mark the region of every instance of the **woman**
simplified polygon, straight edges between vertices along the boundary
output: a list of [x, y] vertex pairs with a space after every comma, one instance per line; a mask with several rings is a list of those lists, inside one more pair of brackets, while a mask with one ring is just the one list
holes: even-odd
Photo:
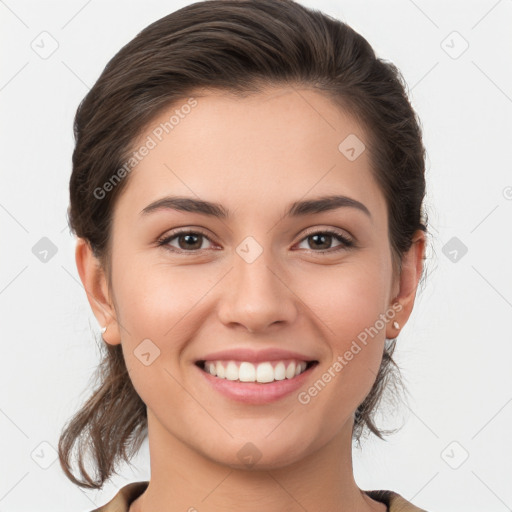
[[[151, 24], [116, 54], [83, 101], [76, 114], [69, 215], [70, 226], [77, 236], [76, 263], [92, 309], [101, 327], [106, 355], [98, 370], [99, 387], [63, 431], [59, 444], [59, 458], [66, 475], [81, 487], [98, 488], [113, 474], [116, 460], [129, 460], [148, 435], [152, 480], [128, 484], [98, 511], [164, 511], [421, 511], [394, 491], [362, 491], [353, 478], [351, 446], [366, 430], [384, 438], [373, 417], [384, 391], [394, 377], [392, 356], [397, 336], [411, 314], [422, 271], [426, 243], [424, 157], [419, 121], [408, 100], [399, 70], [377, 58], [366, 40], [343, 23], [289, 0], [215, 0], [191, 4]], [[76, 444], [81, 479], [72, 474], [70, 458]], [[92, 455], [98, 478], [91, 477], [84, 465], [86, 451]]]

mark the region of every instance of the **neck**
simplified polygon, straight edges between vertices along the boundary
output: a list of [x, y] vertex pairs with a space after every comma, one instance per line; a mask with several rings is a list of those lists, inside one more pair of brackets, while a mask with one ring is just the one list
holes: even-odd
[[369, 498], [356, 484], [353, 476], [352, 457], [352, 422], [345, 425], [341, 432], [328, 443], [292, 464], [264, 470], [252, 469], [236, 469], [207, 458], [173, 436], [148, 411], [148, 431], [151, 467], [151, 479], [146, 491], [132, 503], [129, 512], [148, 512], [152, 510], [163, 512], [227, 512], [244, 510], [244, 512], [296, 512], [328, 510], [334, 512], [386, 512], [386, 506]]

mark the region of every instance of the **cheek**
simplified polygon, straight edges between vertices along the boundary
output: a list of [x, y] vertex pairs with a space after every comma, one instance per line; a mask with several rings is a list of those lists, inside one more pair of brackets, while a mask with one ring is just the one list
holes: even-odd
[[[389, 281], [385, 266], [380, 262], [376, 261], [373, 266], [366, 260], [361, 259], [340, 266], [336, 269], [330, 266], [330, 271], [312, 274], [303, 285], [303, 296], [308, 298], [304, 301], [309, 309], [313, 311], [319, 320], [318, 324], [322, 329], [325, 337], [331, 341], [332, 348], [338, 352], [346, 349], [347, 343], [358, 338], [365, 338], [362, 334], [376, 324], [380, 314], [385, 312]], [[382, 329], [382, 322], [378, 322], [379, 336], [385, 334], [385, 329]]]
[[207, 317], [207, 300], [208, 294], [221, 277], [197, 266], [172, 267], [163, 263], [154, 264], [134, 258], [116, 266], [117, 278], [113, 275], [113, 285], [116, 292], [116, 310], [119, 322], [123, 327], [121, 333], [123, 354], [135, 389], [145, 403], [157, 408], [162, 400], [169, 406], [169, 401], [177, 406], [182, 395], [182, 389], [174, 378], [181, 380], [182, 371], [190, 362], [187, 353], [188, 347]]
[[198, 323], [189, 321], [201, 308], [197, 301], [208, 291], [208, 283], [201, 284], [201, 280], [190, 278], [191, 272], [190, 267], [186, 270], [158, 264], [150, 264], [135, 258], [116, 266], [117, 277], [113, 276], [113, 285], [116, 292], [116, 309], [118, 320], [123, 327], [121, 334], [123, 354], [133, 386], [140, 397], [152, 410], [166, 410], [181, 407], [183, 396], [182, 389], [178, 382], [180, 378], [180, 357], [188, 342], [193, 336]]
[[[321, 407], [330, 407], [334, 404], [344, 404], [354, 410], [368, 393], [376, 377], [382, 359], [386, 329], [386, 323], [381, 316], [386, 311], [389, 276], [386, 265], [375, 258], [373, 264], [362, 260], [343, 266], [336, 271], [331, 270], [328, 278], [311, 280], [303, 292], [308, 294], [307, 305], [312, 309], [319, 320], [317, 324], [326, 343], [331, 356], [318, 376], [328, 390], [325, 394], [322, 382], [317, 387], [323, 396], [316, 403]], [[340, 408], [336, 405], [333, 410], [333, 414], [342, 414], [347, 408]], [[311, 390], [314, 395], [316, 390]]]
[[142, 337], [158, 340], [177, 338], [176, 333], [183, 333], [183, 328], [188, 324], [187, 315], [197, 307], [200, 300], [214, 285], [215, 281], [211, 273], [207, 275], [198, 268], [192, 270], [191, 266], [173, 267], [162, 264], [152, 264], [145, 261], [134, 260], [124, 267], [119, 264], [117, 273], [118, 279], [114, 282], [118, 318], [126, 327], [129, 334], [123, 337], [123, 342], [132, 338], [131, 343]]

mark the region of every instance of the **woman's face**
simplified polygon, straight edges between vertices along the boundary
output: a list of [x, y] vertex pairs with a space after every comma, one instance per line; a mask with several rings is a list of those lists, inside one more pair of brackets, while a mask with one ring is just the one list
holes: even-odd
[[[161, 442], [182, 443], [208, 459], [242, 468], [250, 456], [262, 467], [289, 464], [314, 452], [341, 435], [350, 437], [354, 412], [371, 389], [381, 361], [385, 338], [398, 335], [392, 321], [402, 324], [407, 319], [392, 305], [400, 290], [400, 280], [393, 277], [385, 198], [371, 175], [369, 157], [362, 128], [319, 93], [308, 89], [276, 88], [242, 99], [218, 90], [171, 107], [154, 120], [134, 147], [143, 158], [130, 173], [129, 182], [116, 203], [112, 227], [112, 296], [117, 324], [111, 320], [105, 338], [111, 344], [121, 343], [133, 386], [147, 406], [150, 430]], [[326, 197], [343, 196], [326, 207], [315, 202]], [[307, 370], [296, 377], [297, 367]], [[209, 375], [210, 368], [222, 376]]]

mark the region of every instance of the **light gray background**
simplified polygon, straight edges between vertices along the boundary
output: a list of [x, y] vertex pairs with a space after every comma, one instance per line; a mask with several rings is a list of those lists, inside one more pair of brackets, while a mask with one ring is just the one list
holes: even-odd
[[[512, 510], [512, 444], [510, 438], [512, 411], [512, 256], [512, 136], [512, 0], [453, 1], [324, 1], [302, 0], [303, 4], [340, 18], [367, 38], [379, 55], [400, 67], [409, 85], [411, 100], [421, 119], [427, 148], [428, 212], [432, 236], [426, 285], [419, 293], [413, 316], [400, 334], [397, 355], [411, 397], [394, 420], [384, 419], [389, 426], [406, 422], [404, 428], [386, 442], [370, 439], [353, 455], [357, 483], [364, 489], [392, 489], [430, 512]], [[0, 301], [2, 340], [0, 418], [1, 446], [0, 511], [89, 511], [108, 501], [127, 482], [149, 478], [147, 441], [136, 459], [100, 491], [84, 491], [67, 480], [54, 456], [61, 427], [89, 395], [87, 385], [99, 358], [92, 335], [99, 332], [74, 266], [74, 241], [67, 228], [66, 213], [73, 144], [72, 121], [77, 105], [97, 78], [108, 60], [143, 27], [191, 1], [73, 1], [0, 0], [2, 186], [0, 190], [1, 251], [0, 256]], [[58, 251], [44, 262], [32, 250], [43, 236], [49, 238]], [[43, 54], [58, 45], [53, 55]]]

